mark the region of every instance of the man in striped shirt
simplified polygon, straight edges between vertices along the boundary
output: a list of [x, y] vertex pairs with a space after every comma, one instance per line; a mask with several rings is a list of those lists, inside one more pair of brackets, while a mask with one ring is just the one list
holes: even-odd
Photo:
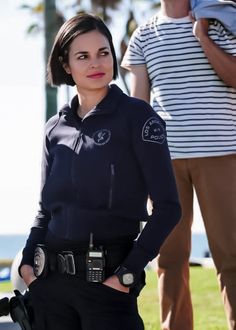
[[162, 330], [193, 330], [193, 319], [191, 296], [189, 286], [189, 269], [188, 265], [191, 247], [191, 227], [193, 219], [193, 191], [196, 191], [205, 226], [211, 252], [217, 271], [227, 317], [229, 329], [236, 330], [236, 209], [235, 205], [236, 187], [236, 38], [218, 21], [202, 19], [195, 21], [189, 17], [190, 5], [188, 0], [161, 0], [161, 11], [137, 29], [132, 36], [121, 66], [131, 71], [131, 95], [149, 101], [151, 91], [153, 106], [157, 113], [166, 121], [168, 140], [182, 207], [182, 219], [163, 245], [158, 258], [159, 292], [160, 297]]

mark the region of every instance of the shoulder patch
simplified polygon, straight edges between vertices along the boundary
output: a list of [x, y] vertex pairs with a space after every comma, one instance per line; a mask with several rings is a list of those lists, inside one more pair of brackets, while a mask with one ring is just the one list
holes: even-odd
[[95, 144], [100, 146], [105, 144], [109, 142], [111, 135], [111, 131], [107, 129], [101, 129], [97, 131], [93, 134], [93, 139]]
[[161, 123], [158, 118], [154, 117], [150, 117], [145, 123], [142, 129], [142, 140], [146, 142], [150, 142], [162, 144], [166, 139], [165, 129]]

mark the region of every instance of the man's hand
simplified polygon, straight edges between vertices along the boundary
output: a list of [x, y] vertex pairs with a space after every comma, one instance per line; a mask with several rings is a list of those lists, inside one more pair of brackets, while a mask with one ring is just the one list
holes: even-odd
[[209, 62], [216, 73], [223, 82], [227, 85], [231, 87], [236, 88], [236, 57], [228, 53], [218, 45], [210, 38], [208, 34], [209, 26], [209, 19], [203, 18], [197, 20], [196, 21], [191, 12], [189, 15], [193, 23], [193, 34], [196, 38], [201, 46]]
[[192, 13], [191, 11], [189, 14], [191, 20], [193, 24], [193, 34], [200, 43], [205, 38], [209, 38], [208, 36], [209, 24], [209, 20], [205, 18], [201, 18], [197, 20], [195, 18]]
[[118, 277], [115, 275], [112, 276], [106, 279], [103, 283], [105, 285], [115, 289], [116, 290], [126, 293], [129, 293], [129, 288], [126, 287], [122, 285], [119, 281]]
[[205, 41], [204, 40], [204, 39], [209, 38], [208, 33], [209, 27], [209, 23], [208, 19], [204, 18], [202, 18], [198, 20], [194, 20], [193, 25], [193, 34], [197, 39], [200, 43]]

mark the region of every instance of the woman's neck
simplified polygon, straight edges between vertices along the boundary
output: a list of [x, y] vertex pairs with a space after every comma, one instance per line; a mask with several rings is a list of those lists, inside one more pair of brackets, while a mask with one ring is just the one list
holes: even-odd
[[85, 91], [78, 89], [77, 88], [78, 94], [78, 96], [79, 106], [77, 110], [77, 115], [78, 113], [79, 117], [84, 118], [85, 115], [94, 108], [95, 108], [97, 104], [101, 102], [103, 98], [107, 95], [109, 88], [109, 86], [106, 87], [100, 90], [92, 91]]

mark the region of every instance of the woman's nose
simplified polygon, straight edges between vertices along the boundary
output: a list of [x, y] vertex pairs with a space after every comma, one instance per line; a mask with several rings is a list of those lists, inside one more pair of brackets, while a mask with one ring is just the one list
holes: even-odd
[[95, 59], [91, 60], [90, 66], [91, 68], [95, 68], [99, 66], [99, 60], [98, 59]]

